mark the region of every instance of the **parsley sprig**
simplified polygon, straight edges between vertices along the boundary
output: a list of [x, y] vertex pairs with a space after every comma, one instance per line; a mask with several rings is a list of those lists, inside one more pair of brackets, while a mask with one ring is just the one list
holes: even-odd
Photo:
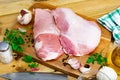
[[31, 68], [38, 68], [39, 64], [35, 62], [33, 62], [27, 65]]
[[33, 56], [27, 55], [25, 56], [21, 59], [27, 63], [29, 63], [34, 62], [33, 58], [31, 57]]
[[95, 61], [102, 66], [105, 66], [107, 61], [107, 58], [102, 56], [101, 52], [99, 53], [97, 52], [88, 57], [87, 61], [85, 62], [89, 64], [91, 63], [94, 64], [95, 62]]
[[24, 33], [26, 32], [21, 32], [18, 30], [14, 29], [10, 31], [11, 30], [6, 29], [5, 33], [4, 34], [5, 38], [4, 36], [4, 41], [9, 43], [11, 46], [13, 51], [22, 52], [23, 51], [21, 45], [25, 43], [23, 38], [21, 37], [26, 34]]
[[33, 68], [38, 68], [39, 66], [39, 64], [33, 60], [32, 56], [28, 55], [25, 56], [21, 59], [26, 62], [27, 64], [28, 62], [28, 67]]

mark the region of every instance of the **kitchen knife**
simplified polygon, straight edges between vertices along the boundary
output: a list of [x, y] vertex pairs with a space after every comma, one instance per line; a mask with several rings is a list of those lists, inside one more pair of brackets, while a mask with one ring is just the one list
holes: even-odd
[[63, 74], [54, 73], [50, 73], [38, 72], [12, 72], [14, 73], [10, 73], [1, 75], [0, 76], [1, 77], [11, 80], [67, 80], [67, 75]]

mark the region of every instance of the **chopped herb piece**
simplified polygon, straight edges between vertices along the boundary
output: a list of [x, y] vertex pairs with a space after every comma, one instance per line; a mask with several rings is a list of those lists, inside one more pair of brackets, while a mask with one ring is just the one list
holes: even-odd
[[93, 56], [90, 56], [87, 61], [88, 65], [90, 63], [94, 64], [94, 60], [95, 61]]
[[22, 60], [28, 63], [34, 62], [33, 58], [31, 57], [33, 56], [27, 55], [23, 57]]
[[85, 62], [89, 64], [92, 63], [93, 65], [95, 61], [102, 66], [106, 65], [107, 59], [106, 57], [103, 57], [101, 53], [96, 53], [98, 52], [95, 53], [88, 57], [87, 61]]
[[25, 43], [23, 38], [21, 37], [26, 34], [24, 33], [26, 32], [21, 32], [18, 30], [14, 29], [10, 31], [11, 30], [6, 29], [5, 33], [4, 34], [5, 38], [4, 36], [4, 41], [9, 43], [11, 46], [13, 51], [22, 52], [23, 51], [21, 45]]
[[39, 66], [39, 64], [33, 60], [32, 56], [28, 55], [27, 55], [23, 57], [22, 60], [30, 64], [27, 65], [31, 68], [38, 68]]
[[30, 63], [27, 65], [31, 68], [36, 68], [40, 65], [38, 63], [34, 62]]
[[4, 34], [6, 37], [8, 35], [10, 31], [7, 29], [6, 30]]

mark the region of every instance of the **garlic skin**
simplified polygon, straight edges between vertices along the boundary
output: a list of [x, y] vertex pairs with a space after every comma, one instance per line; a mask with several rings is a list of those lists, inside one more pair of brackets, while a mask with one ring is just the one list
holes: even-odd
[[21, 32], [27, 32], [26, 29], [25, 29], [18, 27], [18, 30]]
[[17, 18], [17, 20], [20, 24], [24, 24], [25, 25], [30, 23], [32, 19], [32, 14], [29, 10], [25, 9], [22, 9], [20, 13]]
[[97, 72], [96, 76], [97, 80], [117, 80], [117, 74], [112, 68], [105, 66], [103, 67]]
[[68, 64], [74, 69], [79, 69], [80, 65], [79, 61], [75, 58], [72, 58], [68, 60]]

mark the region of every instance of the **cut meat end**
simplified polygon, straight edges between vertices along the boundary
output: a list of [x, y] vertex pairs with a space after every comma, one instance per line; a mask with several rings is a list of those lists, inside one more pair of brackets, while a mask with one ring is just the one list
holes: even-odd
[[34, 34], [34, 40], [39, 34], [50, 33], [51, 33], [59, 35], [59, 31], [56, 26], [54, 20], [53, 15], [52, 15], [50, 10], [46, 9], [35, 9], [34, 11], [35, 13], [34, 26], [33, 30]]
[[[92, 21], [88, 21], [77, 15], [71, 10], [67, 8], [57, 8], [57, 9], [53, 11], [53, 14], [57, 25], [59, 30], [60, 30], [61, 34], [61, 38], [60, 40], [64, 50], [69, 54], [71, 54], [75, 56], [79, 56], [91, 53], [98, 45], [100, 41], [101, 35], [101, 30], [96, 23]], [[63, 25], [63, 23], [66, 24], [68, 25]], [[65, 22], [62, 22], [63, 21]]]
[[[56, 11], [52, 11], [53, 16], [54, 16], [57, 27], [61, 32], [66, 32], [68, 30], [68, 26], [69, 26], [66, 20], [64, 19], [65, 17], [64, 13], [62, 12], [58, 9], [54, 10]], [[57, 13], [58, 13], [58, 14], [57, 15]]]
[[62, 55], [63, 53], [62, 46], [60, 45], [59, 38], [59, 33], [60, 35], [59, 31], [56, 26], [53, 18], [53, 15], [52, 15], [50, 10], [46, 9], [35, 9], [34, 12], [35, 10], [35, 15], [34, 24], [33, 31], [34, 35], [35, 47], [38, 57], [45, 61], [55, 59]]
[[[52, 11], [44, 9], [35, 9], [35, 16], [33, 32], [34, 34], [35, 47], [38, 57], [45, 61], [55, 59], [62, 55], [63, 54], [63, 50], [68, 54], [75, 56], [80, 56], [88, 54], [92, 52], [98, 45], [100, 41], [101, 34], [101, 30], [96, 23], [92, 21], [88, 21], [77, 15], [71, 10], [67, 8], [57, 8], [57, 9]], [[54, 19], [53, 17], [54, 15]]]
[[64, 49], [62, 49], [66, 52], [64, 53], [69, 53], [69, 55], [77, 55], [74, 53], [78, 53], [74, 50], [76, 50], [74, 45], [71, 43], [70, 39], [66, 38], [65, 36], [61, 35], [60, 37], [61, 45], [62, 45]]
[[59, 36], [52, 34], [40, 34], [36, 39], [35, 44], [35, 48], [37, 52], [38, 57], [42, 59], [44, 61], [55, 59], [56, 59], [62, 55], [63, 53], [62, 46], [60, 44], [59, 40]]

